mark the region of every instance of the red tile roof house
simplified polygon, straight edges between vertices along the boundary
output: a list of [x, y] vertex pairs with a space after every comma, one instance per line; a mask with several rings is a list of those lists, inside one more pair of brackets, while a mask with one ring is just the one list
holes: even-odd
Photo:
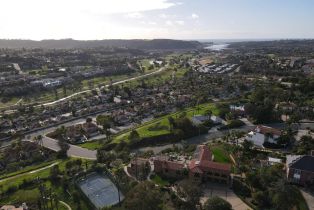
[[194, 180], [197, 181], [210, 181], [208, 180], [225, 182], [229, 183], [229, 181], [231, 170], [231, 165], [229, 164], [219, 163], [212, 161], [212, 156], [213, 156], [208, 146], [204, 145], [199, 145], [196, 150], [194, 154], [194, 158], [191, 161], [189, 165], [189, 177]]
[[155, 158], [154, 163], [154, 169], [155, 173], [165, 176], [175, 178], [182, 178], [187, 175], [195, 181], [205, 181], [209, 180], [227, 182], [228, 184], [229, 180], [231, 171], [231, 165], [229, 164], [218, 163], [212, 161], [212, 154], [210, 151], [208, 146], [204, 145], [199, 145], [196, 150], [193, 158], [187, 166], [182, 163], [169, 160], [169, 157], [165, 156]]
[[128, 171], [132, 176], [137, 177], [139, 174], [141, 172], [146, 169], [144, 168], [146, 167], [150, 168], [150, 165], [148, 159], [140, 158], [134, 158], [134, 160], [133, 158], [127, 168]]
[[187, 167], [183, 163], [172, 161], [170, 161], [168, 156], [159, 156], [154, 159], [154, 169], [155, 173], [164, 176], [174, 178], [180, 178], [186, 175], [187, 169], [186, 171]]
[[[294, 183], [299, 184], [303, 186], [309, 185], [313, 185], [314, 183], [314, 156], [304, 155], [306, 156], [295, 156], [295, 158], [294, 159], [292, 155], [291, 158], [287, 157], [287, 177], [288, 181]], [[291, 159], [291, 161], [288, 160]]]

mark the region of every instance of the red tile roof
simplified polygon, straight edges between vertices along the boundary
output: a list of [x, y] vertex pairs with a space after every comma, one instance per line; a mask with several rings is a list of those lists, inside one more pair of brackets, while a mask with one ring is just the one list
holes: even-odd
[[177, 170], [182, 170], [184, 168], [184, 164], [178, 162], [163, 160], [155, 159], [154, 162], [154, 164], [161, 164], [162, 168], [165, 169], [176, 171]]
[[193, 160], [190, 162], [189, 169], [194, 172], [195, 168], [198, 168], [204, 172], [207, 171], [217, 170], [227, 172], [229, 173], [231, 170], [231, 165], [229, 164], [219, 163], [211, 161], [206, 160], [200, 161]]
[[265, 135], [266, 134], [271, 134], [279, 136], [281, 135], [281, 131], [277, 129], [271, 127], [260, 125], [258, 125], [255, 129], [256, 133], [259, 129], [259, 133], [261, 133]]
[[208, 146], [204, 145], [199, 145], [195, 152], [194, 157], [193, 161], [192, 159], [189, 165], [189, 169], [193, 172], [201, 173], [199, 172], [202, 171], [202, 173], [205, 171], [217, 170], [226, 172], [230, 173], [231, 169], [231, 165], [230, 164], [226, 164], [214, 162], [212, 160], [212, 154]]

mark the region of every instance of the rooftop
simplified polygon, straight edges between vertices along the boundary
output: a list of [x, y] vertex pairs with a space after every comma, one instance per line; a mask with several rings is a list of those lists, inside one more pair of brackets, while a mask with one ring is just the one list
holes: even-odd
[[314, 156], [304, 156], [300, 158], [290, 165], [290, 168], [299, 169], [299, 170], [308, 171], [314, 173]]

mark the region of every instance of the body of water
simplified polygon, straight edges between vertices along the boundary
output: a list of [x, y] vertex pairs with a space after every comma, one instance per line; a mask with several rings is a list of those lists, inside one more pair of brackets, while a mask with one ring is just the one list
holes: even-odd
[[210, 45], [204, 48], [207, 49], [215, 51], [220, 51], [225, 49], [228, 48], [229, 44], [223, 43], [219, 44], [215, 44], [215, 43], [211, 45]]

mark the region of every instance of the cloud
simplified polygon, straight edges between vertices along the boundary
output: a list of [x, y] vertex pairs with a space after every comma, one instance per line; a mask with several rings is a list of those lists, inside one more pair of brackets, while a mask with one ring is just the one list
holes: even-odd
[[178, 25], [182, 25], [181, 26], [185, 24], [185, 22], [181, 20], [178, 20], [174, 22]]
[[127, 18], [140, 19], [144, 17], [144, 15], [143, 14], [138, 12], [133, 12], [135, 13], [129, 13], [124, 16]]
[[169, 20], [168, 20], [164, 23], [168, 26], [174, 26], [174, 25], [178, 26], [182, 26], [186, 23], [184, 21], [180, 20], [173, 21]]
[[194, 12], [191, 16], [192, 19], [198, 19], [199, 17], [199, 15], [195, 14]]
[[168, 15], [167, 15], [163, 13], [157, 16], [159, 16], [159, 17], [164, 19], [168, 18]]
[[169, 20], [167, 20], [165, 24], [168, 26], [172, 26], [173, 24], [173, 22]]

